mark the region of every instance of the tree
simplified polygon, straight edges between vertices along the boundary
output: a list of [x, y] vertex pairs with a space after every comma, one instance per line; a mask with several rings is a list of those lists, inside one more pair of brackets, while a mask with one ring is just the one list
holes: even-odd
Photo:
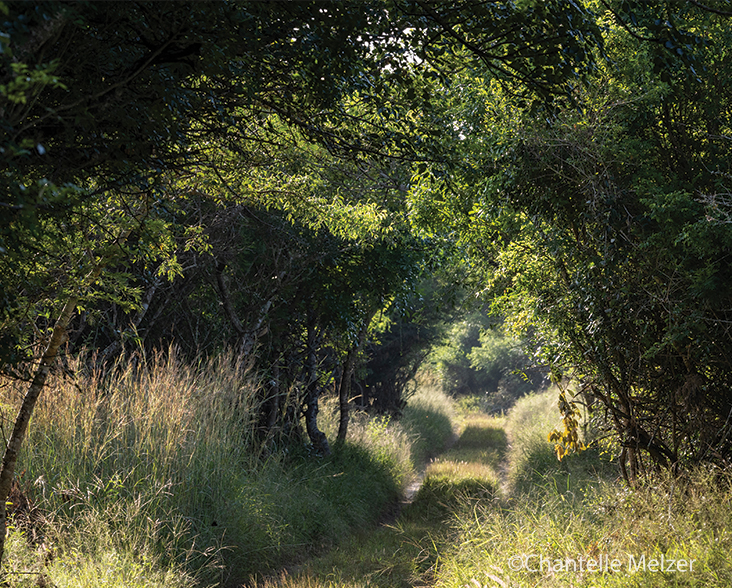
[[[613, 66], [601, 69], [591, 85], [575, 94], [575, 108], [555, 108], [541, 121], [488, 79], [473, 76], [464, 86], [478, 102], [465, 117], [464, 129], [490, 129], [465, 136], [460, 151], [466, 162], [448, 187], [428, 172], [420, 179], [426, 187], [414, 194], [420, 198], [429, 190], [436, 195], [424, 210], [426, 219], [453, 218], [467, 249], [483, 261], [490, 294], [516, 331], [534, 328], [545, 360], [552, 365], [556, 382], [570, 376], [581, 383], [585, 397], [603, 409], [618, 441], [624, 475], [632, 481], [648, 466], [679, 468], [702, 461], [728, 464], [730, 411], [727, 315], [730, 301], [728, 288], [730, 233], [721, 221], [726, 210], [716, 196], [726, 194], [729, 172], [727, 90], [717, 84], [729, 76], [727, 59], [703, 47], [728, 47], [728, 24], [708, 12], [686, 12], [687, 34], [702, 37], [695, 56], [707, 69], [690, 70], [688, 62], [668, 62], [654, 73], [659, 42], [639, 49], [637, 36], [625, 26], [609, 29], [604, 46]], [[573, 446], [576, 424], [572, 402], [562, 402], [570, 426], [557, 440]]]
[[[145, 3], [96, 5], [43, 2], [4, 6], [7, 16], [2, 58], [4, 174], [8, 197], [0, 229], [0, 248], [25, 251], [29, 260], [42, 223], [62, 223], [83, 201], [102, 198], [112, 190], [141, 195], [153, 190], [162, 202], [166, 174], [221, 168], [221, 150], [239, 160], [239, 175], [248, 176], [289, 146], [291, 131], [326, 147], [330, 152], [355, 160], [361, 155], [397, 160], [444, 157], [437, 136], [442, 122], [433, 115], [431, 82], [443, 78], [444, 56], [472, 56], [505, 78], [521, 79], [547, 96], [551, 88], [573, 78], [588, 60], [588, 48], [600, 42], [589, 14], [574, 5], [551, 11], [541, 6], [487, 6], [476, 12], [472, 3], [456, 2], [436, 7], [423, 3], [377, 2], [366, 4], [198, 3], [193, 8], [177, 4]], [[2, 285], [4, 303], [3, 356], [13, 364], [23, 359], [16, 351], [24, 344], [16, 319], [23, 312], [13, 300], [14, 285], [28, 278], [10, 272]], [[274, 201], [262, 190], [246, 195], [260, 205]], [[574, 26], [587, 29], [585, 38], [574, 35]], [[544, 32], [548, 24], [561, 33], [553, 37]]]

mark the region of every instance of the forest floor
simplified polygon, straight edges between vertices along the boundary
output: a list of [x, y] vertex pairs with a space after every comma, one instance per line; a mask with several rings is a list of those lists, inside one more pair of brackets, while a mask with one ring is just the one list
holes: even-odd
[[504, 460], [506, 455], [507, 439], [499, 420], [483, 414], [470, 414], [465, 417], [459, 431], [443, 451], [422, 467], [400, 501], [385, 513], [379, 526], [357, 533], [324, 554], [296, 567], [283, 570], [278, 577], [271, 577], [258, 584], [270, 588], [287, 588], [346, 587], [410, 588], [433, 586], [442, 551], [449, 547], [454, 531], [453, 526], [454, 512], [467, 498], [493, 500], [499, 493], [499, 473], [506, 471]]

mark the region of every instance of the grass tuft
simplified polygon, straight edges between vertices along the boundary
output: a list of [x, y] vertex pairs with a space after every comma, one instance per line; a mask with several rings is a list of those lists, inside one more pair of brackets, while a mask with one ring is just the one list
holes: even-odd
[[407, 430], [412, 432], [411, 453], [412, 464], [419, 466], [442, 451], [453, 438], [457, 415], [454, 401], [438, 388], [425, 386], [418, 388], [414, 394], [409, 398], [401, 419], [402, 423]]

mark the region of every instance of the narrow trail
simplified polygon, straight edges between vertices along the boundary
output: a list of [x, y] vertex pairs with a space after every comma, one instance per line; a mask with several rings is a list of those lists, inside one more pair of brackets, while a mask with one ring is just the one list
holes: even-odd
[[[456, 433], [444, 449], [420, 469], [415, 479], [409, 485], [400, 501], [385, 513], [377, 527], [363, 530], [322, 555], [285, 571], [277, 578], [265, 583], [265, 588], [431, 588], [437, 584], [437, 566], [441, 552], [449, 547], [454, 539], [449, 523], [452, 509], [459, 508], [462, 495], [493, 497], [500, 493], [503, 482], [503, 464], [507, 447], [506, 434], [494, 419], [485, 415], [468, 415], [460, 433]], [[429, 487], [424, 486], [429, 479]]]
[[431, 458], [426, 462], [421, 465], [416, 473], [414, 480], [408, 484], [404, 491], [404, 495], [400, 500], [400, 510], [405, 506], [413, 503], [419, 491], [423, 484], [429, 465], [437, 459], [443, 454], [453, 448], [460, 439], [460, 435], [456, 431], [437, 456]]
[[429, 466], [444, 453], [454, 447], [461, 435], [455, 431], [438, 455], [429, 458], [426, 462], [422, 463], [415, 473], [414, 479], [405, 487], [403, 495], [398, 498], [394, 503], [386, 508], [379, 519], [377, 528], [391, 528], [398, 524], [403, 510], [413, 504], [424, 482]]
[[414, 500], [417, 494], [423, 483], [425, 475], [425, 470], [424, 468], [419, 472], [417, 474], [416, 479], [407, 486], [404, 496], [402, 500], [402, 504], [411, 504]]

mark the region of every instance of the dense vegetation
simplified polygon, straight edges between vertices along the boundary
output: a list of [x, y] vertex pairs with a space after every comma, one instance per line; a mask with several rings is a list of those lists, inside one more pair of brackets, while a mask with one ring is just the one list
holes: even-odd
[[[731, 141], [732, 11], [726, 2], [527, 1], [507, 2], [380, 0], [370, 2], [0, 2], [0, 344], [7, 443], [0, 472], [0, 501], [12, 495], [18, 465], [58, 491], [97, 497], [97, 489], [72, 487], [84, 478], [148, 504], [182, 485], [209, 488], [204, 471], [220, 472], [245, 502], [250, 478], [231, 475], [237, 469], [296, 476], [310, 459], [369, 461], [352, 446], [351, 414], [369, 410], [385, 427], [405, 411], [419, 367], [431, 363], [446, 392], [484, 394], [484, 403], [499, 412], [549, 377], [557, 386], [562, 423], [551, 436], [560, 457], [582, 448], [580, 413], [586, 410], [593, 430], [610, 436], [607, 446], [627, 483], [661, 470], [677, 476], [705, 464], [725, 469], [732, 455]], [[263, 534], [275, 565], [280, 544], [306, 543], [329, 533], [282, 529], [262, 505]], [[191, 489], [190, 506], [149, 518], [169, 526], [162, 541], [171, 541], [194, 518], [212, 507]], [[179, 398], [160, 408], [152, 389], [163, 355], [193, 379], [169, 379]], [[157, 412], [182, 414], [163, 444], [173, 454], [152, 456]], [[385, 456], [381, 489], [360, 488], [386, 504], [401, 482]], [[43, 433], [50, 449], [40, 449], [32, 415], [69, 426]], [[344, 522], [322, 523], [329, 529], [361, 524], [355, 500]], [[337, 408], [337, 423], [323, 424], [323, 401]], [[87, 464], [90, 471], [61, 473], [58, 463]], [[197, 550], [191, 545], [173, 549], [170, 561]], [[106, 439], [93, 457], [90, 436]], [[211, 383], [205, 365], [227, 380]], [[245, 559], [229, 569], [248, 574]], [[149, 459], [150, 472], [130, 461]], [[141, 441], [134, 458], [122, 454]], [[318, 502], [305, 490], [301, 503]], [[341, 501], [336, 485], [325, 493]]]

